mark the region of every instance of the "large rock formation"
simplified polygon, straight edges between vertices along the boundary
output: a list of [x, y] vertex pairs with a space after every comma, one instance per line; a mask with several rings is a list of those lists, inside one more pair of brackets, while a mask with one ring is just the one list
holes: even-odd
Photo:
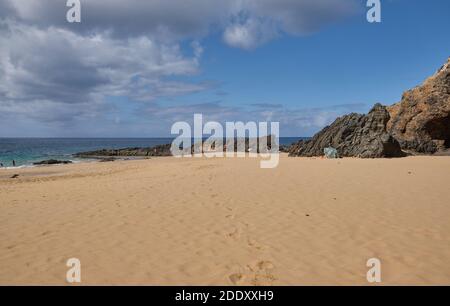
[[405, 155], [402, 151], [410, 153], [424, 153], [429, 154], [450, 152], [450, 57], [446, 64], [440, 68], [436, 74], [429, 78], [421, 85], [404, 93], [401, 102], [386, 108], [377, 104], [368, 115], [351, 114], [337, 119], [332, 125], [325, 128], [310, 140], [297, 143], [290, 147], [289, 152], [291, 156], [324, 156], [323, 149], [330, 146], [336, 148], [341, 156], [366, 157], [397, 157]]
[[403, 149], [408, 151], [422, 153], [434, 153], [450, 148], [450, 57], [446, 64], [434, 75], [426, 80], [422, 85], [404, 93], [401, 102], [398, 103], [388, 108], [391, 118], [387, 126], [388, 131], [399, 141]]
[[390, 118], [387, 108], [377, 103], [367, 115], [353, 113], [339, 118], [332, 124], [326, 127], [310, 140], [302, 141], [296, 144], [292, 145], [289, 151], [290, 156], [323, 156], [325, 147], [332, 147], [337, 149], [339, 156], [344, 157], [376, 158], [387, 157], [399, 157], [404, 156], [399, 144], [386, 130], [386, 125]]

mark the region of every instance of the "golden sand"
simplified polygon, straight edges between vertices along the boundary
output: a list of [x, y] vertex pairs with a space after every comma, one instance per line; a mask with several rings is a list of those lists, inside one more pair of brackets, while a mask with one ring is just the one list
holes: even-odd
[[[258, 159], [190, 159], [158, 158], [147, 160], [106, 163], [90, 163], [16, 170], [0, 170], [0, 284], [66, 284], [67, 259], [80, 258], [82, 284], [229, 285], [366, 284], [367, 260], [373, 257], [381, 260], [382, 284], [450, 284], [450, 157], [410, 157], [402, 159], [351, 159], [329, 160], [309, 158], [289, 158], [283, 155], [277, 169], [260, 169]], [[10, 179], [16, 172], [20, 177]]]

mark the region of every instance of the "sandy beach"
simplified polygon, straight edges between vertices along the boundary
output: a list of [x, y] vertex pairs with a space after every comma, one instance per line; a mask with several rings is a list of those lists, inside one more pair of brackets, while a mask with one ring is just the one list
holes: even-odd
[[[382, 284], [450, 284], [450, 157], [411, 157], [400, 159], [350, 159], [326, 160], [318, 158], [289, 158], [283, 154], [277, 169], [260, 169], [258, 159], [155, 158], [147, 160], [89, 163], [0, 171], [0, 284], [66, 284], [67, 260], [74, 257], [81, 260], [82, 284], [217, 285], [315, 285], [366, 284], [367, 260], [373, 257], [380, 259], [382, 266]], [[12, 174], [19, 174], [19, 178], [11, 179]]]

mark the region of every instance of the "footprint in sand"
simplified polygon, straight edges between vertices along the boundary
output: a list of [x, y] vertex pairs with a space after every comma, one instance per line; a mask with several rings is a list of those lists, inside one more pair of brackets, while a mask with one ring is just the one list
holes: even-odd
[[43, 231], [45, 232], [41, 233], [41, 236], [46, 236], [52, 232], [49, 231]]
[[241, 230], [239, 228], [235, 228], [233, 231], [227, 234], [227, 237], [231, 238], [235, 240], [239, 239], [241, 235]]
[[238, 285], [242, 283], [245, 279], [245, 276], [243, 274], [239, 273], [234, 273], [236, 274], [232, 274], [229, 276], [229, 280], [235, 285]]
[[263, 260], [258, 262], [254, 265], [253, 266], [249, 266], [249, 269], [254, 273], [251, 279], [251, 283], [254, 285], [258, 286], [265, 285], [272, 285], [276, 278], [272, 272], [275, 267], [272, 262]]
[[274, 264], [273, 266], [272, 262], [268, 261], [262, 261], [258, 262], [256, 266], [259, 268], [257, 269], [264, 270], [270, 270], [274, 269]]
[[247, 244], [248, 246], [255, 249], [260, 250], [262, 250], [266, 248], [265, 246], [261, 244], [257, 241], [253, 239], [249, 238], [248, 237]]
[[232, 284], [237, 285], [242, 285], [246, 283], [250, 283], [250, 284], [259, 286], [264, 285], [262, 286], [269, 285], [273, 285], [273, 283], [277, 278], [274, 276], [273, 271], [276, 268], [272, 262], [266, 260], [262, 260], [252, 264], [247, 265], [245, 269], [248, 272], [244, 273], [236, 273], [232, 274], [228, 277]]

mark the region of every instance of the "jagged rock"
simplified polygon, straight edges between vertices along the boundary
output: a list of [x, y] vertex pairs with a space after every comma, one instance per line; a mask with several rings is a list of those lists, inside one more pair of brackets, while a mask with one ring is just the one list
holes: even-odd
[[450, 57], [446, 64], [441, 67], [436, 74], [426, 80], [422, 85], [404, 93], [401, 101], [387, 108], [377, 105], [367, 116], [355, 114], [351, 114], [337, 119], [331, 126], [327, 127], [317, 134], [312, 140], [300, 142], [291, 146], [289, 150], [291, 156], [321, 156], [323, 150], [327, 145], [336, 148], [341, 156], [376, 157], [393, 157], [404, 156], [399, 149], [398, 144], [405, 151], [413, 153], [420, 153], [446, 155], [450, 154]]
[[106, 149], [93, 151], [85, 152], [74, 154], [75, 157], [82, 158], [97, 158], [112, 157], [116, 156], [121, 157], [136, 157], [159, 156], [171, 156], [170, 147], [172, 146], [169, 144], [162, 145], [158, 145], [153, 147], [145, 148], [135, 148], [113, 149]]
[[32, 163], [35, 165], [47, 165], [64, 164], [69, 164], [73, 162], [71, 161], [63, 161], [51, 159], [50, 160], [46, 160], [38, 162]]
[[426, 80], [422, 85], [404, 93], [401, 102], [398, 103], [388, 108], [391, 118], [387, 126], [388, 131], [398, 140], [402, 148], [413, 152], [424, 153], [435, 153], [450, 148], [450, 57], [446, 64], [439, 69], [438, 72]]
[[[276, 144], [275, 143], [275, 135], [269, 135], [264, 137], [256, 138], [251, 138], [247, 137], [243, 138], [229, 138], [223, 140], [223, 151], [226, 152], [228, 148], [232, 147], [234, 152], [239, 152], [241, 148], [245, 149], [241, 151], [248, 153], [251, 152], [252, 148], [256, 148], [253, 153], [269, 153], [272, 149], [272, 143]], [[201, 152], [205, 153], [213, 151], [216, 151], [214, 144], [211, 148], [207, 148], [205, 141], [200, 142], [200, 141], [191, 145], [191, 154], [197, 154]], [[264, 138], [266, 138], [266, 143], [263, 142]], [[278, 149], [280, 150], [280, 145], [278, 145]]]
[[377, 103], [367, 115], [353, 113], [339, 118], [332, 124], [326, 127], [312, 138], [311, 140], [301, 141], [296, 144], [292, 145], [289, 151], [289, 156], [305, 156], [309, 157], [316, 156], [324, 156], [324, 148], [331, 147], [336, 149], [340, 157], [380, 158], [385, 157], [401, 157], [405, 155], [400, 148], [399, 144], [386, 130], [386, 125], [390, 118], [387, 108]]

